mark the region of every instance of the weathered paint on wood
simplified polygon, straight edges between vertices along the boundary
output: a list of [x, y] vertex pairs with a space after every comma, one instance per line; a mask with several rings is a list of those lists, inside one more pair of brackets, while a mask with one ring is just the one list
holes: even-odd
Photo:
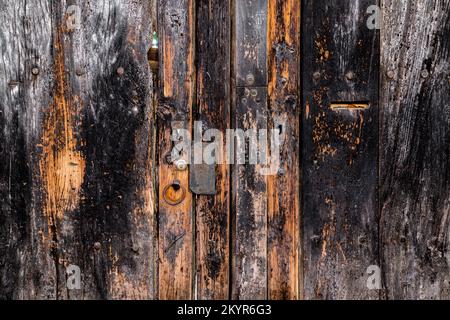
[[300, 129], [299, 125], [300, 103], [300, 2], [296, 0], [288, 0], [276, 1], [269, 1], [268, 26], [269, 33], [268, 42], [268, 75], [269, 81], [268, 92], [269, 98], [269, 128], [277, 130], [279, 135], [284, 138], [279, 150], [275, 150], [273, 157], [279, 156], [278, 171], [273, 175], [268, 176], [268, 275], [268, 298], [276, 300], [299, 299], [299, 246], [300, 226], [299, 213], [300, 205], [299, 201], [300, 167]]
[[[59, 299], [82, 298], [153, 298], [154, 266], [154, 192], [151, 155], [153, 144], [152, 129], [151, 88], [152, 84], [147, 59], [147, 53], [151, 39], [150, 35], [151, 19], [149, 1], [125, 2], [113, 1], [106, 5], [84, 1], [71, 2], [80, 12], [80, 28], [67, 11], [70, 3], [49, 1], [32, 2], [2, 2], [1, 19], [2, 62], [0, 122], [2, 126], [0, 191], [2, 195], [1, 269], [2, 285], [1, 296], [9, 298], [44, 298]], [[66, 285], [66, 269], [70, 264], [80, 267], [82, 279], [82, 290], [69, 290]]]
[[383, 15], [381, 72], [382, 82], [381, 90], [380, 179], [381, 205], [380, 238], [383, 271], [386, 297], [390, 299], [450, 299], [450, 217], [450, 169], [450, 3], [446, 1], [401, 1], [383, 0]]
[[[178, 171], [175, 166], [171, 155], [174, 143], [171, 136], [178, 137], [177, 129], [191, 130], [192, 108], [194, 96], [195, 71], [194, 66], [194, 0], [181, 0], [175, 5], [172, 1], [160, 0], [158, 4], [159, 21], [158, 25], [160, 57], [160, 83], [161, 89], [159, 103], [157, 107], [158, 122], [159, 182], [159, 277], [158, 290], [160, 299], [193, 299], [193, 270], [194, 265], [193, 246], [193, 200], [192, 194], [189, 190], [189, 174], [187, 170]], [[169, 203], [164, 195], [166, 189], [177, 201], [182, 200], [177, 204]], [[185, 151], [182, 157], [187, 160], [188, 155]]]
[[[302, 8], [303, 62], [302, 159], [302, 191], [303, 205], [302, 216], [303, 228], [304, 298], [309, 299], [331, 299], [352, 298], [357, 299], [378, 298], [378, 290], [368, 290], [366, 284], [366, 269], [372, 265], [379, 265], [378, 250], [378, 217], [377, 184], [378, 132], [378, 82], [379, 40], [378, 31], [368, 29], [366, 25], [366, 10], [374, 1], [314, 1], [304, 0]], [[367, 101], [371, 107], [364, 109], [333, 109], [329, 106], [334, 102], [358, 102]]]
[[[226, 130], [230, 128], [230, 96], [231, 31], [231, 2], [227, 0], [217, 0], [209, 1], [198, 0], [197, 5], [197, 37], [196, 42], [198, 114], [195, 119], [202, 122], [203, 130], [212, 129], [219, 130], [222, 136], [220, 145], [225, 146]], [[215, 183], [216, 195], [202, 195], [196, 196], [196, 211], [197, 233], [196, 249], [197, 255], [197, 292], [199, 299], [229, 299], [229, 268], [230, 216], [229, 212], [230, 194], [230, 173], [228, 164], [221, 162], [215, 166]], [[226, 150], [223, 146], [216, 155], [217, 159], [226, 159]]]

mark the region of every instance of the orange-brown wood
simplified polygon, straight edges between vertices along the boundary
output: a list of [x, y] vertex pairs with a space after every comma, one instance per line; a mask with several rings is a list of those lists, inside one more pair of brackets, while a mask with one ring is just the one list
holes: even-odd
[[[300, 0], [269, 0], [268, 29], [268, 55], [269, 83], [268, 87], [269, 111], [269, 128], [277, 130], [283, 139], [279, 152], [280, 161], [278, 172], [268, 177], [267, 191], [268, 203], [268, 296], [271, 299], [297, 299], [299, 295], [299, 235], [300, 229], [299, 208], [299, 188], [300, 184], [299, 157], [299, 112], [300, 108], [299, 97], [300, 65]], [[271, 154], [273, 160], [278, 154]]]
[[[159, 29], [161, 93], [157, 113], [158, 117], [159, 175], [159, 299], [193, 299], [193, 226], [192, 195], [189, 190], [189, 176], [188, 171], [177, 171], [170, 158], [173, 145], [171, 138], [173, 129], [182, 129], [191, 130], [191, 114], [194, 92], [194, 0], [180, 0], [175, 7], [171, 1], [161, 0], [158, 7], [159, 19]], [[177, 204], [164, 199], [164, 190], [169, 190], [170, 196], [179, 197], [173, 190], [165, 188], [179, 182], [179, 188], [185, 191], [185, 195], [181, 202]]]

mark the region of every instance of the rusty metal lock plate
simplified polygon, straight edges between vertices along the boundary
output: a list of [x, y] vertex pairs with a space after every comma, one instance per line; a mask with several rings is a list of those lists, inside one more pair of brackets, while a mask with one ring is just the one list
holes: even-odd
[[193, 193], [199, 195], [214, 195], [217, 193], [216, 188], [216, 180], [215, 165], [201, 164], [194, 164], [196, 165], [191, 165], [190, 170], [190, 188]]

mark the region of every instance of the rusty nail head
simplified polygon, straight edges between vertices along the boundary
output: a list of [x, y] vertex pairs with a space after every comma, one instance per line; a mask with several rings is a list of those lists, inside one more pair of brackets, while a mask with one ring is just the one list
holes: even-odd
[[34, 76], [35, 74], [35, 76], [39, 74], [40, 71], [38, 67], [36, 66], [34, 67], [33, 67], [31, 71]]
[[124, 73], [124, 68], [123, 67], [119, 67], [117, 70], [117, 74], [120, 76], [122, 76]]
[[246, 81], [248, 85], [253, 85], [255, 81], [254, 75], [252, 74], [248, 74], [246, 78]]
[[77, 67], [75, 72], [76, 72], [77, 75], [80, 76], [84, 75], [85, 71], [84, 73], [84, 68], [80, 67]]
[[316, 243], [316, 244], [320, 242], [321, 238], [319, 235], [314, 235], [311, 237], [311, 241], [314, 243]]
[[367, 237], [365, 236], [360, 236], [358, 240], [359, 240], [359, 244], [365, 244], [367, 241]]

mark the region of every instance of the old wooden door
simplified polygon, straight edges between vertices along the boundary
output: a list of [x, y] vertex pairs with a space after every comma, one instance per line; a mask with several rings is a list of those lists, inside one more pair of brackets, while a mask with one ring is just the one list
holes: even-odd
[[[450, 129], [450, 4], [443, 0], [354, 0], [350, 1], [276, 0], [142, 0], [132, 1], [40, 0], [0, 0], [0, 298], [25, 299], [373, 299], [450, 298], [449, 183]], [[215, 163], [196, 162], [195, 145], [213, 149]]]

